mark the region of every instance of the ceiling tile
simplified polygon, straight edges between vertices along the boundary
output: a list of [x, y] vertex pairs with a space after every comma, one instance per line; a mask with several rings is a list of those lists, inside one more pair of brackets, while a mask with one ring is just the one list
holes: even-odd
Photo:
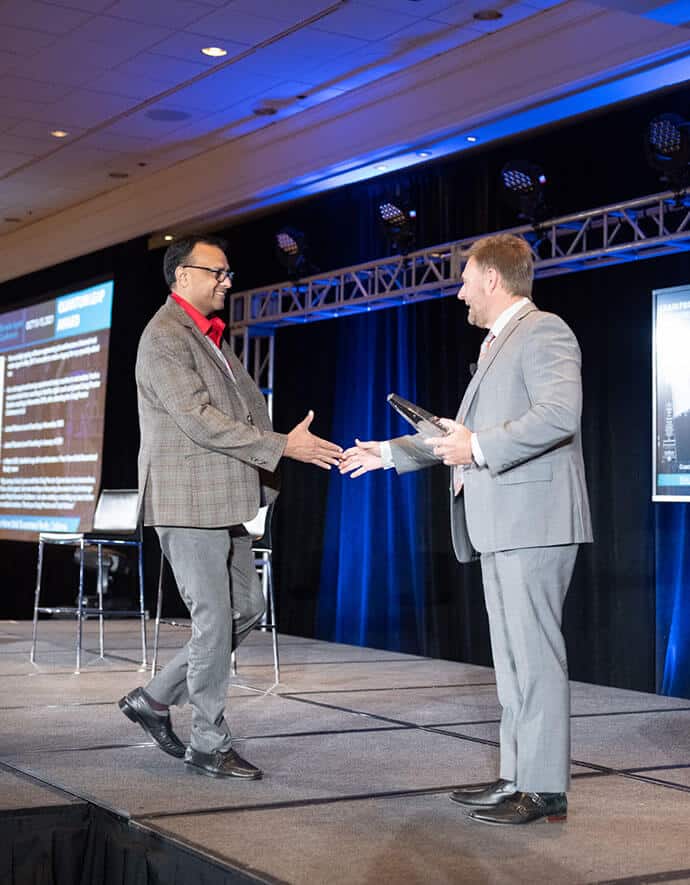
[[295, 24], [321, 12], [329, 5], [328, 0], [233, 0], [232, 7], [238, 11], [245, 12], [276, 20]]
[[135, 22], [157, 25], [164, 25], [169, 28], [174, 29], [185, 27], [208, 13], [209, 6], [190, 0], [145, 0], [119, 0], [108, 7], [107, 11], [108, 15], [129, 20]]
[[146, 78], [136, 77], [127, 74], [120, 70], [115, 69], [100, 73], [89, 81], [89, 86], [95, 90], [125, 97], [139, 101], [147, 100], [165, 91], [167, 86], [158, 81], [154, 81]]
[[359, 4], [354, 0], [314, 25], [314, 29], [357, 37], [366, 35], [366, 39], [371, 41], [385, 38], [396, 31], [413, 24], [417, 19], [411, 15], [406, 15]]
[[310, 28], [305, 28], [282, 39], [274, 45], [258, 50], [243, 60], [243, 64], [251, 69], [281, 78], [303, 79], [303, 74], [320, 65], [368, 45], [367, 41], [344, 35], [330, 34]]
[[395, 12], [400, 12], [421, 17], [427, 17], [445, 9], [452, 3], [452, 0], [425, 0], [421, 3], [415, 2], [415, 0], [358, 0], [364, 5], [379, 9]]
[[32, 30], [12, 27], [5, 25], [0, 25], [0, 50], [4, 53], [8, 53], [16, 56], [38, 51], [51, 45], [55, 42], [56, 36]]
[[4, 133], [0, 134], [0, 151], [11, 152], [19, 154], [24, 154], [28, 156], [40, 156], [55, 147], [55, 139], [51, 138], [46, 130], [42, 139], [27, 138], [9, 133]]
[[95, 13], [99, 13], [105, 11], [108, 7], [112, 5], [113, 0], [41, 0], [44, 5], [59, 7], [61, 10], [65, 7]]
[[72, 32], [74, 38], [81, 41], [108, 46], [117, 45], [128, 48], [130, 56], [150, 48], [169, 37], [174, 32], [172, 28], [142, 24], [133, 26], [132, 22], [104, 15], [91, 18], [87, 23]]
[[35, 0], [6, 0], [0, 6], [0, 25], [7, 25], [16, 28], [29, 29], [44, 33], [58, 35], [67, 33], [89, 19], [90, 13], [64, 7], [52, 10], [43, 3]]
[[12, 76], [5, 76], [0, 79], [0, 97], [21, 100], [35, 101], [39, 97], [41, 102], [51, 102], [59, 100], [69, 94], [73, 87], [47, 80], [42, 81]]
[[170, 99], [176, 106], [187, 107], [209, 111], [217, 111], [231, 106], [244, 98], [261, 93], [277, 83], [274, 78], [256, 73], [241, 75], [230, 67], [211, 74], [199, 82], [175, 91]]
[[0, 174], [6, 174], [10, 172], [16, 167], [21, 165], [32, 159], [30, 155], [8, 151], [0, 150]]
[[[135, 57], [117, 66], [116, 70], [124, 75], [136, 78], [153, 79], [167, 88], [171, 86], [183, 83], [193, 78], [204, 71], [208, 70], [210, 66], [202, 62], [189, 61], [152, 53], [141, 53]], [[199, 54], [200, 59], [205, 58]]]
[[78, 89], [61, 101], [53, 103], [42, 108], [35, 105], [27, 115], [29, 118], [46, 122], [68, 130], [72, 127], [76, 126], [82, 129], [88, 129], [96, 125], [101, 124], [129, 109], [137, 102], [133, 100], [120, 96], [83, 89]]
[[185, 29], [192, 33], [227, 41], [234, 40], [240, 43], [255, 45], [285, 30], [287, 22], [261, 17], [240, 11], [234, 5], [216, 10]]

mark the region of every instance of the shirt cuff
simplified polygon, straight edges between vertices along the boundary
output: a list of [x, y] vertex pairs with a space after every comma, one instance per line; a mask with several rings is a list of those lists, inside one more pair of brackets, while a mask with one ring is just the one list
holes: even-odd
[[380, 444], [380, 454], [383, 468], [387, 470], [395, 467], [393, 459], [391, 447], [389, 441], [382, 441]]
[[473, 460], [478, 467], [482, 467], [486, 466], [486, 460], [481, 449], [476, 433], [471, 433], [471, 445]]

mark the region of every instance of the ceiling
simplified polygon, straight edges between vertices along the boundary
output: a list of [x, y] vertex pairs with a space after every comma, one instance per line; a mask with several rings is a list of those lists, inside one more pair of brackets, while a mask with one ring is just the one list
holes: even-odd
[[[160, 238], [190, 225], [237, 218], [257, 209], [487, 142], [689, 79], [690, 73], [689, 0], [610, 0], [595, 5], [577, 0], [338, 0], [5, 0], [0, 1], [0, 279], [9, 279], [142, 234]], [[200, 52], [211, 45], [228, 53], [215, 59]], [[488, 8], [501, 17], [481, 18]], [[61, 139], [50, 134], [58, 129], [69, 133]]]

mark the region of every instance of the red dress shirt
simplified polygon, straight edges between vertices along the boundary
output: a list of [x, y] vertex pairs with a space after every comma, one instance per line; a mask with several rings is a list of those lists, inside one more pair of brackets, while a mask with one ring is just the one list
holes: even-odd
[[226, 324], [220, 317], [215, 316], [210, 318], [205, 316], [201, 313], [187, 301], [172, 291], [171, 296], [176, 302], [192, 319], [201, 332], [206, 336], [220, 349], [222, 339]]

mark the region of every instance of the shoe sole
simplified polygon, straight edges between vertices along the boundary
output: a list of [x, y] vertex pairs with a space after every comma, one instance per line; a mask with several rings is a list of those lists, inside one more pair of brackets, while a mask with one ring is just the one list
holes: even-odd
[[509, 826], [526, 826], [531, 824], [544, 823], [562, 823], [567, 821], [567, 815], [549, 815], [534, 819], [523, 823], [519, 823], [504, 821], [491, 821], [468, 814], [468, 819], [485, 825], [506, 827]]
[[263, 776], [262, 772], [243, 774], [235, 772], [224, 773], [214, 769], [208, 769], [185, 760], [185, 764], [190, 772], [194, 774], [220, 779], [225, 779], [233, 777], [248, 780], [261, 780]]
[[183, 749], [179, 752], [173, 752], [163, 747], [155, 738], [151, 733], [147, 725], [141, 718], [138, 713], [129, 703], [125, 697], [118, 702], [118, 706], [121, 711], [129, 720], [138, 725], [145, 731], [158, 747], [162, 751], [174, 758], [184, 758], [185, 750]]

